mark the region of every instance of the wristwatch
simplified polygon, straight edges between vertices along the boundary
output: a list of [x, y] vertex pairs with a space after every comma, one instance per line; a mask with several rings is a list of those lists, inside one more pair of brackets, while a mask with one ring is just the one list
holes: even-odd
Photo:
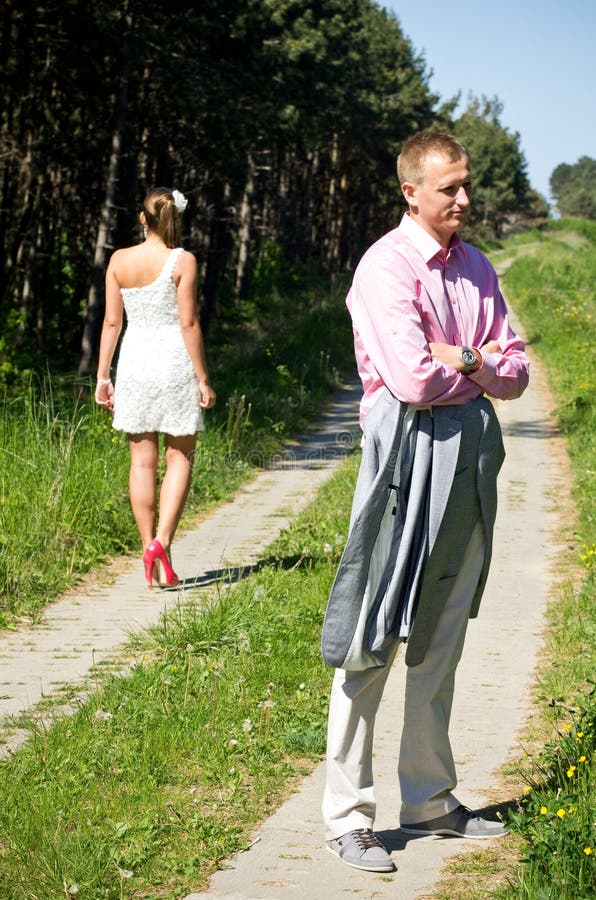
[[480, 367], [482, 359], [479, 352], [467, 346], [462, 346], [460, 357], [464, 365], [463, 369], [461, 370], [463, 374], [468, 374], [476, 371]]

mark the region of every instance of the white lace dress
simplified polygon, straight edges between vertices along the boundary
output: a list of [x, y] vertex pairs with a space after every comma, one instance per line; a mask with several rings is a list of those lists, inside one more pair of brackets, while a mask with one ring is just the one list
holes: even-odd
[[161, 272], [151, 284], [142, 287], [124, 288], [121, 291], [127, 319], [127, 325], [120, 349], [115, 384], [113, 428], [135, 434], [146, 432], [161, 432], [177, 436], [193, 434], [204, 429], [202, 412], [198, 405], [198, 386], [193, 367], [182, 337], [176, 298], [176, 286], [171, 274], [183, 248], [175, 248], [170, 253]]

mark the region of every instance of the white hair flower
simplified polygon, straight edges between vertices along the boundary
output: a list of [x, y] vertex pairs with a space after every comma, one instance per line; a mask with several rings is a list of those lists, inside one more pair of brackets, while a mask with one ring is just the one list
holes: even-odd
[[176, 189], [172, 190], [172, 195], [176, 209], [180, 213], [184, 212], [188, 204], [188, 200], [181, 192]]

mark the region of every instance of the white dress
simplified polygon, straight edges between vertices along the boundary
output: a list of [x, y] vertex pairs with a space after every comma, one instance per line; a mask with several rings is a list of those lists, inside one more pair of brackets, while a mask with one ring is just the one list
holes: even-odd
[[177, 260], [184, 248], [174, 248], [168, 256], [161, 272], [153, 282], [143, 287], [122, 288], [121, 292], [127, 318], [127, 325], [121, 345], [116, 374], [113, 428], [135, 434], [146, 432], [160, 432], [178, 436], [192, 434], [203, 429], [202, 411], [198, 406], [199, 393], [197, 379], [182, 337], [176, 298], [176, 287], [172, 274]]

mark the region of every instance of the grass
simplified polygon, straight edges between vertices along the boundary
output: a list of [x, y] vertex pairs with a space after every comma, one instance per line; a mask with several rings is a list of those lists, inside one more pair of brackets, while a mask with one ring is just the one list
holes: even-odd
[[[556, 416], [562, 432], [567, 438], [575, 479], [575, 496], [578, 502], [580, 537], [587, 550], [593, 549], [596, 517], [596, 376], [594, 372], [594, 341], [596, 314], [596, 223], [585, 223], [577, 244], [559, 239], [563, 235], [575, 234], [572, 230], [564, 231], [561, 226], [554, 232], [545, 252], [514, 262], [505, 277], [506, 287], [527, 330], [529, 342], [546, 366], [551, 388], [557, 400]], [[590, 224], [595, 225], [591, 230], [584, 227]]]
[[516, 879], [503, 893], [503, 897], [550, 897], [565, 900], [582, 900], [594, 896], [596, 886], [593, 855], [596, 850], [594, 838], [594, 788], [596, 772], [594, 715], [596, 708], [593, 692], [586, 692], [578, 698], [578, 707], [567, 711], [565, 718], [556, 725], [555, 734], [526, 768], [526, 791], [517, 811], [511, 814], [511, 825], [524, 839], [523, 864]]
[[596, 715], [596, 694], [593, 679], [596, 668], [596, 624], [594, 616], [596, 557], [596, 379], [593, 366], [596, 311], [596, 222], [559, 222], [551, 229], [540, 252], [515, 261], [505, 276], [505, 287], [548, 374], [549, 383], [556, 400], [555, 415], [567, 444], [573, 474], [572, 501], [577, 513], [574, 538], [563, 564], [570, 575], [560, 582], [557, 599], [549, 606], [547, 660], [540, 670], [535, 695], [543, 714], [542, 747], [521, 764], [527, 788], [511, 824], [522, 840], [523, 864], [507, 889], [500, 896], [510, 898], [552, 898], [558, 900], [583, 900], [596, 895], [594, 812], [596, 808], [596, 762], [594, 754], [594, 723]]
[[[9, 900], [81, 895], [96, 898], [175, 897], [200, 888], [220, 861], [245, 843], [254, 823], [277, 807], [299, 778], [320, 758], [324, 743], [324, 709], [331, 676], [320, 660], [319, 641], [324, 604], [346, 530], [358, 456], [354, 453], [313, 504], [271, 548], [263, 567], [233, 589], [181, 606], [148, 634], [134, 639], [135, 667], [125, 678], [98, 674], [88, 698], [70, 718], [59, 718], [51, 729], [33, 714], [25, 718], [31, 739], [0, 768], [0, 896]], [[492, 848], [452, 861], [435, 896], [451, 899], [487, 896], [511, 900], [586, 900], [594, 895], [594, 691], [594, 502], [594, 399], [587, 353], [577, 349], [594, 341], [594, 233], [588, 223], [564, 223], [491, 254], [517, 258], [506, 274], [506, 291], [548, 373], [573, 467], [573, 506], [577, 514], [560, 561], [561, 581], [550, 607], [548, 629], [535, 691], [537, 715], [524, 736], [532, 752], [508, 764], [521, 793], [511, 817], [512, 835]], [[252, 377], [247, 369], [221, 429], [230, 439], [221, 452], [227, 454], [262, 427], [284, 421], [277, 406], [253, 412], [252, 395], [239, 390]], [[255, 342], [246, 360], [272, 357], [270, 372], [285, 383], [279, 344]], [[296, 385], [306, 381], [294, 373]]]
[[[587, 900], [596, 896], [596, 837], [594, 830], [596, 767], [594, 752], [596, 641], [595, 599], [596, 551], [596, 379], [593, 373], [594, 325], [596, 318], [596, 222], [562, 221], [549, 224], [548, 230], [517, 236], [489, 254], [495, 263], [510, 262], [503, 279], [507, 296], [522, 322], [531, 348], [539, 356], [555, 400], [554, 416], [565, 439], [572, 470], [571, 498], [572, 520], [565, 522], [565, 542], [557, 563], [559, 579], [548, 609], [545, 641], [534, 688], [536, 714], [528, 723], [527, 732], [519, 737], [529, 748], [524, 756], [510, 761], [504, 771], [505, 778], [521, 792], [516, 807], [509, 813], [512, 836], [501, 841], [498, 848], [465, 855], [452, 862], [435, 897], [455, 900], [489, 896], [501, 900]], [[491, 887], [487, 889], [484, 879], [490, 875]]]
[[147, 633], [136, 636], [131, 647], [137, 662], [126, 677], [99, 676], [89, 698], [72, 717], [58, 719], [51, 729], [29, 717], [30, 740], [0, 768], [0, 894], [4, 900], [78, 895], [96, 898], [178, 897], [203, 886], [220, 861], [245, 845], [253, 824], [274, 810], [296, 782], [319, 759], [324, 749], [326, 706], [331, 674], [320, 657], [319, 640], [324, 607], [346, 531], [357, 460], [356, 453], [322, 489], [318, 498], [270, 548], [264, 567], [233, 588], [180, 606]]
[[[4, 395], [0, 420], [0, 628], [16, 626], [21, 618], [36, 621], [46, 604], [78, 581], [82, 574], [112, 556], [137, 550], [138, 538], [128, 499], [128, 447], [125, 435], [112, 431], [107, 416], [93, 404], [75, 401], [62, 393], [54, 394], [50, 379], [38, 384], [31, 380], [19, 396]], [[200, 438], [188, 511], [189, 515], [227, 496], [251, 470], [241, 454], [229, 452], [225, 428]]]
[[[80, 582], [82, 575], [112, 557], [137, 552], [140, 545], [128, 499], [128, 447], [125, 435], [111, 430], [109, 417], [89, 400], [81, 399], [80, 385], [47, 376], [25, 380], [17, 388], [4, 388], [0, 400], [0, 628], [17, 627], [20, 621], [38, 621], [45, 606], [64, 591]], [[217, 407], [206, 414], [207, 430], [199, 439], [191, 488], [182, 528], [211, 506], [227, 497], [307, 422], [340, 379], [340, 372], [352, 371], [351, 329], [340, 293], [324, 294], [314, 285], [292, 291], [283, 306], [279, 299], [258, 317], [259, 326], [237, 325], [233, 336], [220, 334], [211, 346], [212, 376], [219, 398]]]
[[[321, 503], [276, 542], [259, 572], [229, 591], [196, 595], [129, 647], [137, 662], [125, 677], [113, 677], [109, 665], [97, 670], [89, 684], [62, 692], [12, 724], [31, 736], [0, 769], [0, 897], [12, 898], [180, 896], [202, 884], [221, 859], [243, 846], [256, 822], [274, 809], [321, 755], [324, 742], [326, 700], [330, 677], [319, 652], [320, 621], [350, 512], [350, 468], [323, 492]], [[47, 379], [4, 395], [0, 450], [7, 464], [0, 471], [0, 507], [3, 541], [0, 562], [0, 614], [8, 628], [39, 617], [46, 603], [111, 554], [136, 550], [137, 538], [127, 498], [128, 450], [124, 437], [112, 431], [105, 416], [92, 404], [72, 399], [76, 391]], [[294, 291], [280, 326], [281, 300], [277, 300], [232, 352], [223, 337], [213, 351], [213, 375], [220, 401], [199, 444], [185, 525], [210, 505], [227, 496], [308, 420], [352, 363], [351, 334], [343, 302], [334, 296], [299, 302]], [[67, 700], [75, 712], [64, 718], [60, 704]]]

